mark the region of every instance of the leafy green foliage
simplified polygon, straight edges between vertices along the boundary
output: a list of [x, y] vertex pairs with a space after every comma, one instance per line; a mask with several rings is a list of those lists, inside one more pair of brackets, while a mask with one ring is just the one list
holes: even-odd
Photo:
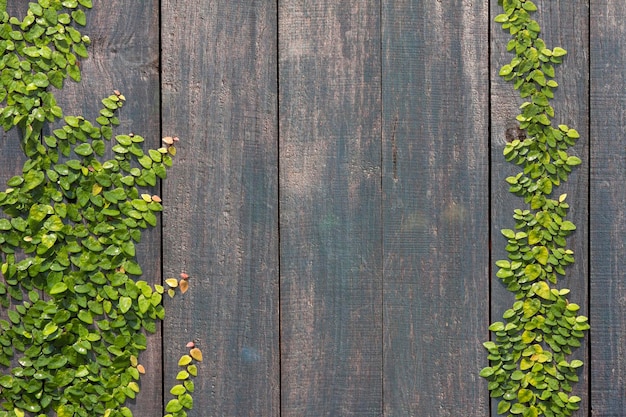
[[517, 117], [519, 128], [526, 132], [526, 138], [515, 139], [507, 143], [503, 152], [506, 160], [524, 168], [517, 175], [506, 178], [511, 193], [522, 197], [530, 208], [514, 210], [515, 230], [505, 229], [501, 232], [507, 240], [508, 259], [496, 261], [497, 276], [516, 299], [512, 307], [504, 312], [502, 321], [494, 322], [489, 328], [495, 335], [495, 339], [484, 343], [491, 364], [479, 373], [489, 381], [488, 387], [493, 398], [500, 398], [497, 409], [500, 415], [530, 417], [542, 416], [554, 417], [569, 416], [579, 408], [580, 398], [572, 394], [572, 383], [578, 381], [578, 369], [584, 364], [578, 360], [567, 361], [572, 349], [580, 346], [585, 331], [589, 329], [588, 318], [577, 314], [580, 307], [566, 299], [569, 290], [554, 288], [558, 277], [565, 274], [565, 267], [574, 262], [573, 252], [566, 248], [566, 239], [577, 227], [565, 218], [568, 207], [564, 193], [556, 200], [550, 197], [554, 188], [566, 180], [573, 167], [581, 163], [580, 159], [567, 153], [580, 134], [566, 125], [553, 126], [554, 110], [550, 105], [557, 84], [554, 80], [556, 65], [561, 63], [566, 51], [558, 47], [549, 50], [539, 36], [540, 26], [529, 15], [538, 8], [529, 0], [498, 0], [504, 12], [494, 19], [513, 36], [506, 49], [515, 53], [514, 58], [500, 69], [500, 76], [512, 82], [522, 98], [526, 98]]
[[[52, 122], [61, 115], [61, 109], [57, 104], [53, 93], [48, 90], [50, 86], [61, 89], [67, 76], [76, 81], [80, 81], [80, 71], [78, 59], [87, 56], [87, 46], [91, 42], [87, 36], [83, 36], [77, 28], [86, 24], [85, 9], [92, 7], [92, 0], [41, 0], [36, 3], [29, 3], [28, 13], [22, 20], [8, 15], [5, 3], [0, 11], [0, 101], [6, 104], [0, 111], [0, 124], [6, 130], [18, 125], [24, 134], [23, 141], [27, 144], [30, 139], [37, 140], [39, 131], [45, 122]], [[33, 151], [29, 146], [27, 152], [30, 157]]]
[[[143, 137], [132, 134], [112, 135], [119, 122], [115, 114], [126, 99], [118, 92], [102, 100], [103, 107], [94, 124], [81, 116], [63, 116], [50, 88], [62, 88], [64, 79], [80, 80], [79, 57], [86, 57], [89, 40], [75, 28], [86, 24], [85, 10], [92, 7], [91, 0], [40, 0], [29, 4], [27, 15], [21, 20], [6, 14], [6, 1], [0, 4], [0, 123], [5, 130], [17, 126], [23, 134], [22, 145], [27, 158], [21, 174], [10, 179], [6, 190], [0, 193], [0, 207], [5, 216], [0, 219], [0, 258], [1, 264], [0, 303], [6, 312], [0, 322], [0, 364], [4, 369], [0, 379], [0, 417], [43, 416], [54, 410], [57, 416], [133, 416], [125, 403], [139, 392], [139, 377], [145, 370], [137, 358], [147, 345], [146, 333], [156, 332], [156, 324], [165, 314], [162, 302], [165, 290], [161, 285], [152, 286], [139, 278], [143, 273], [134, 256], [144, 228], [155, 226], [162, 207], [160, 198], [147, 191], [165, 176], [176, 152], [174, 138], [164, 138], [162, 147], [143, 151]], [[181, 416], [181, 408], [191, 409], [193, 385], [189, 378], [197, 374], [196, 363], [203, 358], [195, 347], [188, 355], [184, 355], [186, 378], [180, 378], [185, 391], [178, 394], [174, 415]], [[48, 135], [41, 134], [44, 123], [59, 125]]]

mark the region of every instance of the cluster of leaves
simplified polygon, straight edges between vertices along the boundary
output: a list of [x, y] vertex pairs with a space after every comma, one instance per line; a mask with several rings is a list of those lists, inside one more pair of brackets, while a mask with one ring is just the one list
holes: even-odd
[[[195, 388], [194, 382], [189, 378], [197, 376], [197, 366], [194, 362], [201, 362], [203, 359], [202, 352], [196, 347], [194, 342], [190, 342], [187, 346], [190, 350], [188, 355], [184, 355], [179, 359], [178, 364], [181, 369], [177, 374], [176, 379], [179, 383], [171, 388], [170, 393], [177, 398], [169, 400], [165, 410], [168, 414], [163, 417], [187, 417], [187, 411], [193, 408], [193, 399], [192, 394]], [[187, 282], [184, 278], [180, 282]]]
[[24, 18], [10, 17], [6, 10], [6, 0], [0, 12], [0, 102], [6, 101], [6, 105], [0, 110], [0, 124], [6, 131], [13, 126], [20, 126], [24, 136], [23, 140], [35, 139], [43, 124], [61, 117], [62, 111], [56, 102], [54, 95], [48, 91], [49, 85], [61, 90], [64, 80], [68, 77], [79, 82], [81, 77], [78, 59], [87, 56], [87, 46], [90, 42], [89, 37], [83, 36], [76, 27], [86, 25], [86, 17], [84, 9], [92, 7], [92, 0], [40, 0], [36, 3], [30, 3], [27, 14]]
[[520, 128], [526, 132], [526, 138], [517, 138], [507, 143], [503, 152], [506, 160], [522, 167], [523, 171], [506, 179], [513, 194], [523, 197], [529, 208], [514, 210], [515, 230], [505, 229], [501, 232], [507, 240], [508, 259], [496, 261], [497, 275], [515, 296], [514, 306], [503, 313], [503, 321], [494, 322], [489, 328], [495, 335], [495, 339], [484, 343], [490, 364], [479, 373], [487, 379], [492, 398], [499, 398], [497, 410], [499, 414], [528, 417], [544, 416], [553, 417], [569, 416], [578, 409], [581, 398], [571, 394], [573, 382], [578, 381], [578, 369], [584, 364], [579, 360], [566, 360], [574, 348], [579, 347], [585, 331], [589, 329], [588, 318], [578, 314], [580, 307], [566, 299], [569, 290], [553, 288], [559, 275], [564, 275], [566, 266], [574, 262], [573, 252], [566, 248], [566, 239], [577, 227], [565, 218], [568, 207], [565, 193], [556, 199], [550, 198], [554, 187], [567, 180], [572, 168], [581, 163], [580, 159], [567, 153], [580, 134], [566, 125], [553, 126], [554, 110], [550, 104], [556, 86], [554, 66], [560, 63], [567, 52], [561, 48], [548, 49], [539, 35], [540, 27], [529, 15], [537, 9], [532, 0], [498, 0], [505, 11], [494, 19], [513, 36], [506, 48], [516, 54], [499, 72], [505, 80], [513, 82], [521, 97], [526, 99], [517, 118]]
[[[138, 361], [139, 353], [147, 347], [146, 332], [156, 332], [156, 324], [165, 314], [162, 302], [166, 288], [138, 279], [143, 273], [134, 256], [143, 230], [157, 224], [157, 215], [162, 209], [161, 198], [146, 191], [166, 175], [176, 151], [174, 138], [164, 138], [162, 147], [144, 152], [142, 136], [131, 134], [113, 136], [113, 129], [120, 124], [115, 112], [124, 105], [125, 97], [117, 91], [102, 101], [103, 107], [94, 124], [81, 116], [63, 116], [49, 87], [61, 88], [66, 75], [78, 82], [80, 75], [77, 58], [86, 56], [87, 37], [81, 35], [75, 25], [85, 25], [85, 8], [91, 7], [91, 0], [39, 0], [29, 4], [28, 14], [21, 20], [7, 15], [5, 2], [0, 2], [0, 46], [2, 53], [0, 60], [0, 123], [6, 130], [18, 125], [23, 134], [22, 145], [27, 158], [21, 174], [10, 179], [6, 190], [0, 193], [0, 258], [1, 264], [0, 303], [4, 309], [0, 323], [0, 366], [4, 367], [0, 380], [0, 417], [44, 416], [53, 411], [58, 417], [133, 416], [125, 403], [139, 392], [139, 378], [146, 370]], [[195, 347], [180, 360], [187, 365], [186, 376], [179, 374], [184, 390], [176, 389], [178, 409], [169, 416], [184, 416], [183, 408], [191, 408], [193, 385], [189, 378], [198, 374], [194, 361], [202, 361], [201, 352]], [[57, 122], [58, 127], [48, 135], [41, 134], [44, 123]]]

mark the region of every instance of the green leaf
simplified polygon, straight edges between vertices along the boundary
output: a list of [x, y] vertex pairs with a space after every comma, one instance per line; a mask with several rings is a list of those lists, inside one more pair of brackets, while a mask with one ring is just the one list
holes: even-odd
[[538, 299], [534, 298], [532, 299], [528, 299], [524, 302], [523, 307], [524, 317], [529, 318], [533, 316], [539, 311], [541, 307], [541, 303]]
[[495, 17], [494, 21], [498, 23], [503, 23], [508, 21], [509, 19], [509, 18], [507, 14], [500, 14]]
[[92, 154], [93, 150], [90, 144], [88, 143], [83, 143], [79, 145], [74, 149], [74, 150], [76, 154], [83, 156], [88, 156]]
[[495, 332], [501, 331], [504, 330], [504, 323], [500, 322], [495, 322], [489, 326], [489, 330]]
[[536, 5], [529, 0], [526, 0], [526, 1], [522, 3], [522, 7], [527, 11], [532, 12], [532, 11], [536, 11], [537, 9]]
[[23, 190], [28, 191], [32, 190], [38, 186], [44, 181], [45, 177], [44, 172], [36, 170], [29, 170], [24, 176], [24, 182], [25, 182]]
[[187, 391], [185, 387], [184, 386], [179, 384], [172, 387], [170, 391], [171, 394], [177, 396], [184, 394]]
[[74, 21], [80, 25], [83, 26], [87, 25], [86, 24], [86, 18], [85, 14], [82, 10], [78, 9], [78, 10], [72, 12], [71, 15]]
[[499, 414], [504, 414], [509, 411], [509, 410], [511, 406], [510, 402], [502, 400], [498, 403], [497, 412]]
[[193, 408], [193, 399], [191, 395], [187, 393], [185, 393], [179, 397], [179, 401], [180, 403], [184, 408], [191, 409]]
[[11, 223], [10, 223], [8, 219], [2, 218], [0, 218], [0, 231], [7, 231], [12, 229]]
[[178, 399], [173, 399], [168, 402], [168, 403], [165, 408], [166, 412], [175, 413], [183, 409], [183, 406]]
[[503, 66], [502, 66], [499, 72], [499, 75], [502, 76], [506, 76], [512, 73], [513, 69], [513, 68], [511, 65], [507, 64]]
[[526, 403], [531, 402], [534, 397], [534, 395], [532, 391], [528, 389], [520, 389], [518, 392], [518, 401], [522, 403]]
[[580, 158], [575, 156], [569, 156], [566, 161], [566, 164], [569, 166], [576, 166], [581, 164], [582, 162]]
[[561, 230], [570, 231], [576, 230], [576, 226], [570, 221], [564, 221], [561, 225]]
[[537, 247], [533, 248], [533, 252], [536, 260], [542, 265], [546, 265], [548, 262], [549, 253], [547, 248], [544, 246], [540, 246], [542, 247]]
[[57, 417], [73, 417], [74, 415], [74, 408], [70, 405], [61, 405], [57, 408], [56, 413], [57, 411]]
[[93, 318], [90, 311], [88, 310], [81, 310], [78, 312], [78, 316], [79, 320], [80, 320], [87, 324], [93, 324]]
[[131, 308], [132, 304], [132, 299], [129, 297], [120, 297], [119, 304], [119, 308], [121, 313], [123, 314], [127, 312]]
[[526, 410], [527, 408], [523, 405], [519, 403], [514, 403], [510, 410], [510, 412], [513, 414], [523, 414]]
[[543, 270], [540, 265], [534, 264], [530, 264], [525, 267], [524, 272], [528, 282], [533, 281], [538, 278], [541, 274]]
[[510, 239], [514, 239], [515, 237], [515, 233], [513, 230], [507, 229], [502, 229], [501, 232], [506, 238]]
[[41, 239], [41, 243], [44, 247], [49, 249], [50, 248], [56, 243], [57, 238], [56, 234], [44, 234]]
[[55, 284], [54, 284], [50, 290], [49, 293], [52, 295], [60, 294], [64, 292], [68, 289], [67, 285], [63, 282], [59, 282]]
[[68, 74], [74, 81], [79, 82], [81, 81], [81, 75], [80, 68], [76, 65], [69, 65], [67, 68], [67, 72]]
[[533, 287], [533, 292], [542, 298], [547, 300], [551, 299], [551, 293], [549, 285], [544, 281], [541, 281], [534, 284], [533, 283], [532, 289]]
[[135, 262], [131, 261], [128, 261], [124, 263], [124, 268], [128, 274], [139, 276], [142, 275], [142, 270], [140, 266]]

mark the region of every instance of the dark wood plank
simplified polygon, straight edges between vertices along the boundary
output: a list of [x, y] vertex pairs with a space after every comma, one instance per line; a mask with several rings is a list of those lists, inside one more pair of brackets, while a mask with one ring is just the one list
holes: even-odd
[[376, 0], [317, 1], [285, 0], [279, 4], [280, 133], [281, 297], [282, 416], [286, 417], [351, 416], [380, 416], [382, 412], [381, 371], [381, 274], [380, 104], [380, 2]]
[[481, 343], [487, 334], [489, 288], [488, 215], [488, 132], [489, 110], [488, 45], [487, 39], [488, 10], [485, 2], [455, 2], [454, 8], [445, 2], [387, 1], [383, 5], [383, 127], [384, 167], [384, 370], [385, 416], [409, 416], [488, 415], [486, 384], [479, 379], [478, 372], [486, 362]]
[[[577, 231], [568, 238], [568, 247], [575, 252], [576, 262], [566, 270], [567, 276], [561, 277], [557, 287], [570, 289], [569, 301], [581, 305], [580, 315], [589, 315], [588, 270], [589, 266], [588, 251], [589, 228], [588, 217], [589, 103], [588, 65], [589, 61], [588, 22], [588, 5], [581, 1], [570, 2], [543, 0], [537, 0], [538, 11], [532, 15], [542, 28], [541, 37], [549, 48], [559, 46], [569, 51], [563, 63], [555, 67], [556, 80], [559, 84], [552, 105], [555, 110], [554, 124], [566, 124], [578, 130], [581, 136], [576, 146], [568, 152], [583, 159], [583, 164], [574, 170], [567, 182], [553, 190], [554, 197], [566, 193], [570, 210], [567, 217], [577, 226]], [[506, 240], [501, 233], [501, 229], [514, 228], [513, 210], [517, 208], [528, 208], [522, 199], [509, 193], [505, 177], [519, 173], [519, 167], [505, 161], [502, 153], [507, 139], [507, 134], [515, 136], [518, 123], [515, 118], [520, 112], [518, 107], [523, 101], [511, 83], [507, 83], [498, 76], [499, 68], [512, 60], [513, 54], [506, 51], [506, 45], [510, 38], [508, 31], [503, 31], [500, 25], [492, 22], [491, 27], [491, 138], [491, 218], [492, 262], [501, 259], [507, 259]], [[495, 275], [498, 267], [492, 266], [491, 321], [501, 321], [503, 312], [511, 307], [515, 299]], [[588, 337], [582, 347], [576, 350], [569, 359], [582, 359], [586, 364], [580, 376], [581, 381], [574, 386], [575, 394], [583, 398], [580, 414], [584, 415], [589, 405], [586, 393], [588, 389]], [[491, 2], [491, 16], [503, 13], [496, 2]]]
[[164, 270], [168, 276], [177, 276], [181, 270], [190, 274], [190, 291], [167, 304], [168, 317], [164, 329], [166, 388], [174, 383], [177, 359], [185, 350], [185, 343], [194, 338], [204, 353], [204, 362], [200, 365], [195, 394], [195, 406], [189, 416], [279, 416], [278, 286], [277, 106], [276, 51], [276, 2], [269, 0], [250, 1], [212, 0], [186, 2], [162, 1], [163, 77], [163, 134], [180, 136], [181, 140], [172, 172], [164, 185]]
[[623, 24], [626, 14], [624, 3], [618, 0], [609, 0], [592, 6], [591, 11], [591, 136], [592, 140], [591, 153], [590, 219], [591, 225], [591, 356], [591, 406], [594, 415], [612, 417], [623, 416], [626, 409], [626, 363], [624, 359], [624, 347], [626, 343], [626, 283], [623, 278], [626, 265], [626, 251], [624, 246], [626, 230], [626, 191], [624, 187], [626, 168], [624, 153], [626, 145], [626, 121], [624, 114], [626, 107], [626, 98], [623, 87], [626, 82], [626, 28]]
[[[11, 178], [16, 175], [21, 175], [23, 164], [27, 159], [20, 145], [21, 141], [21, 137], [17, 128], [13, 128], [8, 133], [0, 128], [0, 191], [4, 191], [8, 187], [6, 183]], [[22, 18], [28, 8], [26, 4], [19, 4], [10, 1], [6, 9], [9, 15]], [[4, 309], [1, 309], [0, 316], [7, 318]], [[4, 263], [4, 253], [0, 254], [0, 263]], [[0, 218], [5, 217], [4, 213], [0, 210]], [[4, 6], [2, 3], [0, 7]]]
[[[82, 31], [93, 40], [89, 50], [90, 57], [82, 62], [82, 82], [66, 81], [64, 89], [55, 95], [65, 115], [82, 115], [94, 122], [102, 105], [101, 100], [117, 89], [125, 95], [127, 104], [119, 112], [120, 125], [113, 134], [127, 134], [131, 132], [143, 136], [146, 140], [145, 149], [160, 146], [159, 41], [159, 2], [155, 0], [137, 2], [130, 0], [112, 0], [105, 3], [95, 2], [93, 9], [87, 12], [87, 25]], [[162, 412], [162, 368], [161, 337], [160, 330], [149, 338], [148, 348], [139, 358], [147, 371], [141, 380], [141, 392], [130, 406], [138, 417], [155, 416]], [[161, 280], [161, 237], [160, 226], [143, 233], [142, 240], [137, 249], [138, 260], [144, 272], [142, 279], [158, 284]]]
[[[20, 146], [20, 134], [16, 128], [6, 132], [0, 128], [0, 190], [6, 189], [6, 182], [15, 175], [20, 175], [22, 172], [22, 166], [26, 158]], [[6, 5], [6, 9], [10, 16], [14, 16], [21, 19], [25, 14], [28, 9], [27, 3], [9, 2], [8, 3], [0, 4], [0, 8]]]

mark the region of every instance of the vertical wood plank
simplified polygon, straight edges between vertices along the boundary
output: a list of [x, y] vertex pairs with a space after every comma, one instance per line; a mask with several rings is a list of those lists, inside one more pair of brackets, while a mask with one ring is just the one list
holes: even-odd
[[3, 192], [7, 187], [6, 183], [11, 177], [22, 174], [22, 166], [25, 160], [24, 154], [20, 146], [20, 138], [16, 128], [6, 133], [3, 131], [0, 135], [0, 188]]
[[[4, 191], [7, 187], [7, 181], [15, 175], [21, 175], [23, 164], [27, 159], [20, 145], [21, 139], [19, 132], [16, 127], [7, 132], [0, 128], [0, 191]], [[17, 4], [17, 2], [9, 2], [6, 9], [10, 16], [15, 16], [21, 19], [25, 14], [28, 9], [27, 4]], [[6, 314], [3, 308], [0, 312], [0, 316], [6, 319]], [[4, 253], [0, 253], [0, 263], [4, 263]], [[4, 213], [0, 210], [0, 218], [5, 217]], [[0, 272], [0, 278], [3, 276]], [[6, 370], [2, 369], [3, 373]]]
[[285, 417], [352, 416], [381, 416], [381, 288], [380, 91], [380, 4], [378, 0], [348, 0], [339, 2], [328, 0], [286, 0], [280, 2], [279, 15], [280, 131], [281, 309], [282, 413]]
[[[145, 137], [145, 149], [160, 147], [159, 38], [159, 0], [150, 0], [138, 2], [131, 0], [112, 0], [105, 3], [94, 1], [94, 7], [87, 12], [87, 25], [81, 31], [92, 39], [92, 44], [89, 48], [89, 58], [81, 62], [82, 78], [80, 84], [67, 80], [62, 91], [57, 93], [57, 100], [66, 115], [82, 115], [94, 123], [102, 106], [101, 100], [117, 89], [126, 96], [126, 104], [119, 112], [120, 126], [114, 131], [114, 135], [133, 133]], [[162, 411], [162, 371], [161, 334], [160, 329], [148, 338], [148, 349], [141, 354], [139, 359], [147, 371], [140, 380], [141, 392], [129, 406], [138, 417], [159, 415]], [[143, 232], [141, 242], [137, 248], [137, 257], [144, 273], [142, 279], [154, 283], [161, 283], [161, 232], [158, 226]], [[150, 190], [152, 194], [159, 190]]]
[[[20, 145], [20, 138], [19, 131], [15, 128], [7, 132], [0, 128], [0, 190], [4, 191], [7, 187], [6, 182], [14, 176], [22, 174], [22, 166], [26, 159]], [[6, 9], [10, 16], [15, 16], [21, 19], [25, 14], [28, 9], [27, 5], [21, 4], [14, 2], [9, 2]], [[0, 212], [1, 217], [3, 212]]]
[[166, 387], [176, 383], [177, 361], [189, 340], [194, 340], [204, 353], [204, 362], [200, 364], [191, 416], [279, 416], [278, 295], [277, 98], [276, 61], [276, 1], [207, 0], [187, 2], [166, 0], [162, 2], [162, 57], [163, 125], [164, 135], [178, 135], [181, 139], [173, 169], [164, 185], [164, 269], [167, 276], [177, 276], [183, 270], [190, 275], [190, 291], [168, 303], [164, 330]]
[[486, 361], [481, 343], [487, 336], [488, 301], [489, 297], [488, 170], [488, 8], [486, 2], [388, 1], [383, 3], [383, 31], [384, 261], [384, 370], [385, 416], [448, 416], [459, 415], [488, 416], [486, 383], [481, 381], [477, 374]]
[[[577, 226], [577, 230], [567, 239], [567, 247], [574, 251], [576, 262], [566, 269], [566, 277], [561, 277], [557, 287], [570, 289], [569, 301], [581, 305], [580, 315], [589, 315], [588, 267], [589, 230], [588, 217], [589, 203], [588, 194], [589, 178], [588, 174], [589, 146], [589, 85], [588, 78], [589, 48], [588, 29], [589, 7], [586, 0], [566, 1], [536, 0], [538, 11], [532, 15], [542, 29], [540, 36], [549, 48], [559, 46], [569, 51], [562, 64], [555, 67], [556, 79], [559, 85], [551, 104], [555, 110], [554, 124], [566, 124], [578, 130], [581, 137], [569, 153], [580, 157], [584, 163], [572, 171], [567, 183], [554, 188], [553, 194], [557, 197], [565, 192], [568, 196], [567, 201], [570, 206], [567, 218]], [[511, 37], [500, 25], [492, 22], [491, 27], [491, 152], [491, 217], [492, 263], [501, 259], [507, 259], [506, 240], [501, 233], [501, 229], [514, 228], [513, 210], [528, 208], [522, 199], [510, 193], [505, 178], [520, 172], [520, 167], [505, 161], [503, 151], [506, 142], [518, 136], [516, 116], [520, 113], [519, 106], [523, 101], [511, 83], [504, 82], [498, 74], [500, 67], [510, 61], [514, 55], [506, 51], [506, 46]], [[496, 276], [497, 268], [492, 266], [491, 322], [502, 321], [502, 314], [513, 305], [514, 298]], [[586, 367], [580, 371], [580, 382], [574, 384], [574, 394], [582, 398], [580, 414], [584, 415], [589, 406], [587, 397], [588, 383], [588, 348], [589, 338], [585, 338], [582, 347], [575, 349], [570, 359], [582, 359]], [[491, 3], [491, 17], [503, 12], [495, 1]]]
[[594, 415], [612, 417], [622, 416], [626, 407], [626, 329], [626, 283], [623, 278], [626, 266], [626, 250], [624, 237], [626, 233], [626, 191], [623, 186], [626, 176], [626, 161], [623, 156], [626, 145], [626, 98], [623, 87], [626, 82], [626, 28], [624, 24], [626, 13], [623, 2], [616, 0], [608, 0], [600, 2], [593, 2], [591, 10], [591, 183], [590, 191], [591, 245], [590, 255], [591, 263], [591, 406]]

